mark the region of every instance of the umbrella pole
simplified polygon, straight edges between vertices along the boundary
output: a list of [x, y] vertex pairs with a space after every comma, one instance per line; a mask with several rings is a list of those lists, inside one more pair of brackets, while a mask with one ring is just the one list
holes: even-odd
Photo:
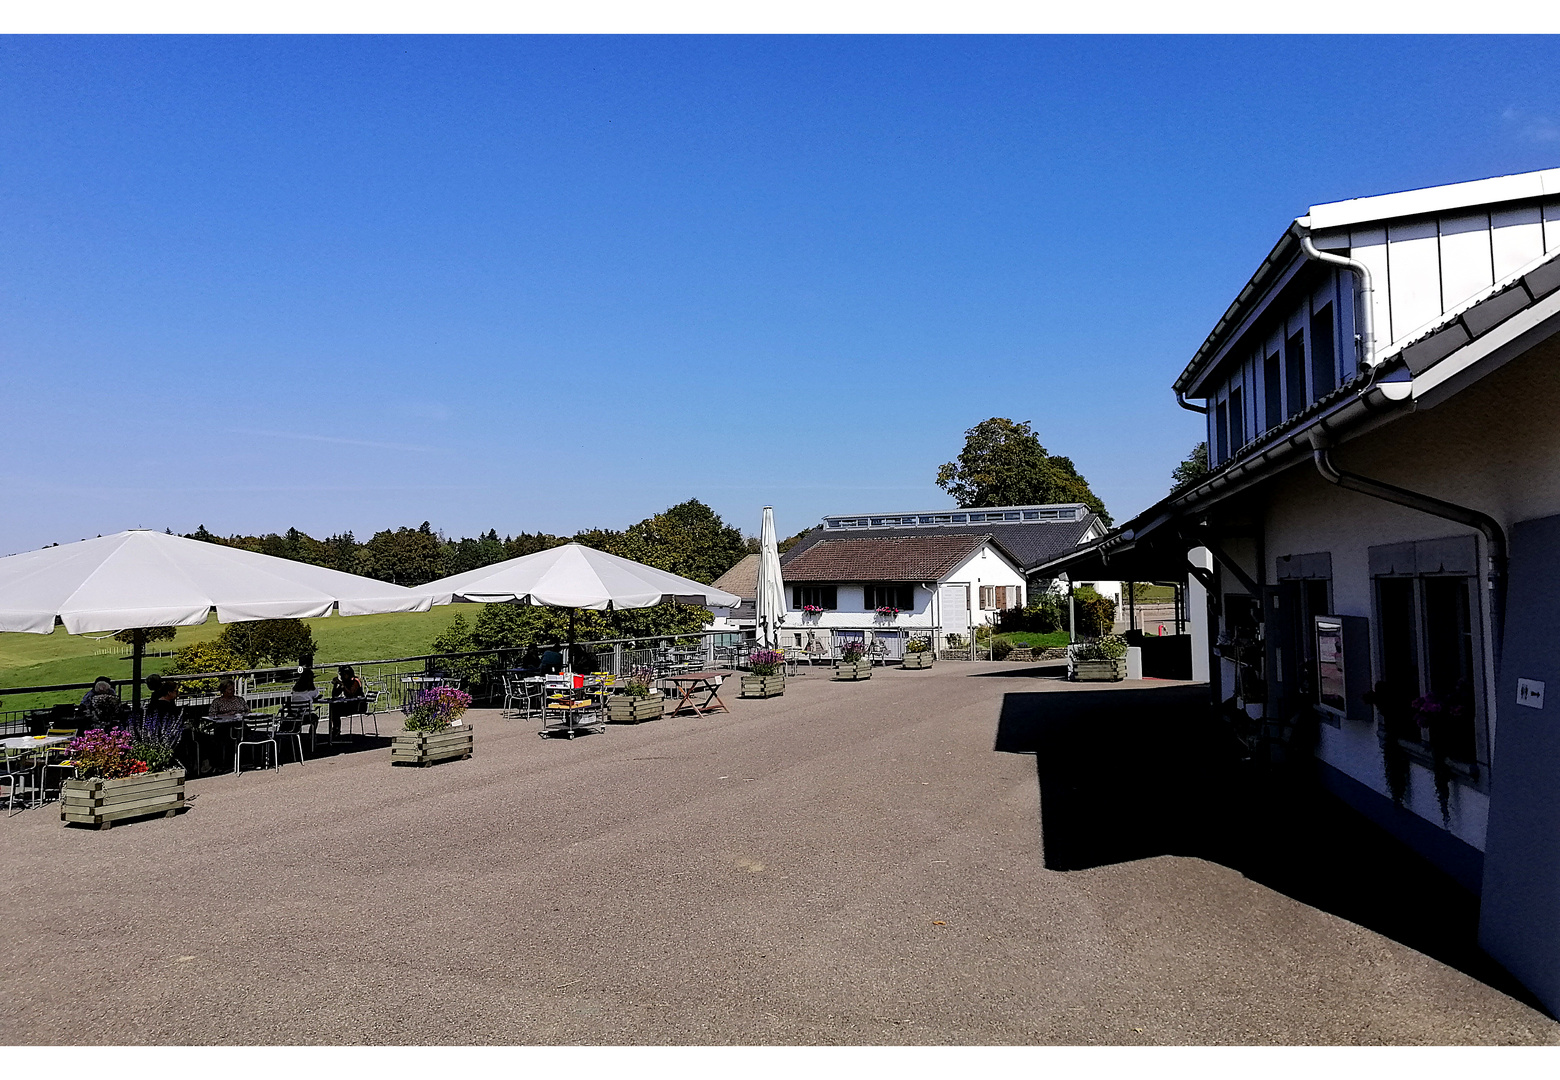
[[140, 631], [136, 631], [133, 636], [132, 659], [133, 692], [132, 697], [132, 717], [139, 717], [141, 712], [142, 680], [142, 661], [144, 649], [144, 636]]

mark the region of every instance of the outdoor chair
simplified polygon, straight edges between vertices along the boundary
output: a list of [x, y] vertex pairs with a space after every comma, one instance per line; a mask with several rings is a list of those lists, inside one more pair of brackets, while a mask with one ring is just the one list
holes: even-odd
[[30, 792], [35, 798], [42, 798], [36, 774], [37, 761], [31, 750], [3, 750], [4, 758], [4, 770], [0, 772], [0, 784], [5, 784], [8, 803], [8, 814], [14, 815], [17, 794], [23, 795], [23, 809], [27, 808], [26, 797]]
[[374, 728], [374, 735], [377, 739], [380, 734], [377, 726], [378, 704], [381, 693], [378, 689], [364, 689], [364, 706], [362, 711], [346, 714], [343, 718], [343, 733], [350, 735], [352, 722], [356, 719], [358, 726], [358, 735], [367, 737], [366, 725], [372, 721]]
[[296, 746], [299, 764], [303, 764], [304, 759], [302, 736], [307, 726], [311, 739], [310, 752], [314, 752], [317, 744], [317, 730], [319, 717], [311, 710], [290, 704], [283, 707], [275, 718], [271, 731], [273, 740], [277, 742], [292, 740]]
[[239, 774], [241, 770], [242, 751], [247, 746], [270, 746], [274, 770], [279, 770], [278, 746], [276, 739], [278, 721], [276, 717], [258, 717], [244, 720], [241, 726], [241, 733], [235, 748], [235, 759], [234, 774]]
[[522, 677], [514, 675], [504, 675], [503, 680], [504, 694], [501, 709], [501, 715], [508, 714], [513, 710], [517, 717], [520, 711], [515, 708], [516, 704], [523, 701], [525, 696], [525, 685]]

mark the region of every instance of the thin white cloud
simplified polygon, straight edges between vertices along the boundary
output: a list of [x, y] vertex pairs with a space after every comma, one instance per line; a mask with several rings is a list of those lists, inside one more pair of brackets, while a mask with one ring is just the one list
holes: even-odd
[[344, 445], [376, 449], [386, 449], [428, 453], [439, 453], [441, 448], [418, 445], [354, 439], [334, 436], [328, 436], [266, 430], [244, 429], [234, 429], [237, 434]]
[[1508, 129], [1519, 139], [1529, 142], [1544, 144], [1560, 142], [1560, 123], [1548, 116], [1531, 112], [1512, 106], [1503, 110], [1501, 117]]

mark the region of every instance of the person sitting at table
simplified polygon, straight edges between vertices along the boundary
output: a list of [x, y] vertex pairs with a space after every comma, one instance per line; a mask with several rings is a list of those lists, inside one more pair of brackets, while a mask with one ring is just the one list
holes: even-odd
[[532, 673], [540, 671], [542, 664], [541, 656], [534, 642], [527, 649], [518, 662], [518, 668], [521, 672]]
[[243, 715], [248, 711], [248, 704], [245, 698], [235, 695], [235, 685], [232, 679], [222, 679], [219, 683], [217, 696], [209, 706], [208, 717], [217, 718]]
[[101, 677], [96, 680], [92, 689], [81, 707], [81, 711], [90, 726], [102, 727], [110, 726], [118, 718], [122, 704], [109, 679]]
[[176, 701], [178, 694], [177, 684], [171, 683], [165, 683], [160, 685], [158, 693], [145, 710], [147, 719], [169, 720], [176, 719], [179, 711]]
[[598, 666], [598, 655], [586, 645], [579, 644], [570, 646], [570, 665], [572, 670], [577, 673], [592, 673], [596, 671]]
[[562, 655], [559, 651], [559, 643], [555, 641], [549, 643], [547, 648], [540, 656], [540, 666], [542, 671], [547, 674], [557, 674], [562, 671], [563, 663]]
[[297, 669], [297, 678], [292, 688], [293, 702], [312, 702], [320, 695], [315, 684], [312, 666], [308, 663], [303, 663]]
[[365, 697], [363, 683], [350, 665], [342, 665], [338, 670], [337, 676], [332, 680], [331, 691], [332, 700], [361, 698]]
[[84, 709], [88, 706], [90, 698], [95, 694], [99, 692], [98, 684], [108, 684], [110, 691], [112, 691], [112, 682], [110, 678], [106, 676], [99, 676], [94, 681], [93, 685], [87, 689], [80, 700], [78, 708]]

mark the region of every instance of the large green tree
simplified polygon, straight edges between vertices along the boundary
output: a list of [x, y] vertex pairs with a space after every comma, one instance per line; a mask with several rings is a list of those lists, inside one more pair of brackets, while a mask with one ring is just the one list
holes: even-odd
[[1206, 441], [1197, 444], [1188, 455], [1172, 472], [1172, 492], [1196, 482], [1209, 472], [1208, 449]]
[[964, 508], [1055, 503], [1081, 503], [1097, 513], [1107, 526], [1112, 522], [1110, 514], [1068, 457], [1050, 454], [1040, 443], [1029, 423], [993, 417], [966, 431], [965, 446], [956, 460], [940, 466], [936, 482]]
[[376, 578], [404, 586], [420, 585], [443, 576], [443, 544], [431, 528], [430, 523], [425, 521], [418, 529], [405, 528], [377, 531], [366, 545], [369, 572]]

